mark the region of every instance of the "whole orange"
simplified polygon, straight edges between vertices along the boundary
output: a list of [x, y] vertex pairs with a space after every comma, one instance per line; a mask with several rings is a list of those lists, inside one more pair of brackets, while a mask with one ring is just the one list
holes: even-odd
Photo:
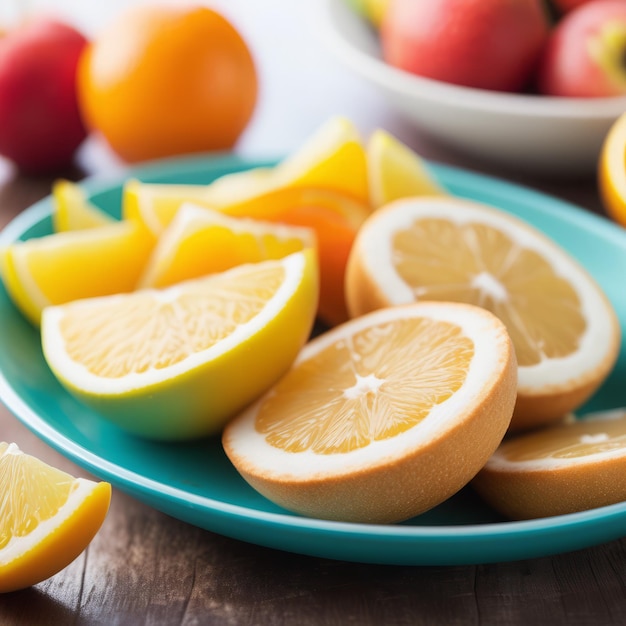
[[101, 133], [114, 151], [125, 161], [134, 162], [186, 153], [228, 149], [233, 146], [249, 122], [257, 100], [257, 73], [250, 50], [237, 29], [223, 16], [206, 6], [135, 6], [124, 11], [92, 41], [81, 59], [78, 74], [78, 92], [81, 111], [88, 127]]

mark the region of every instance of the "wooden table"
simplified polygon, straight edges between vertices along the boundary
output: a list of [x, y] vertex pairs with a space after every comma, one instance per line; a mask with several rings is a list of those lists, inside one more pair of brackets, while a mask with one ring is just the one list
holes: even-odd
[[[65, 570], [34, 588], [0, 597], [0, 624], [112, 624], [335, 625], [395, 625], [626, 624], [626, 541], [622, 540], [563, 555], [509, 563], [452, 567], [419, 567], [355, 564], [285, 553], [226, 538], [173, 519], [115, 489], [109, 516], [89, 548]], [[339, 113], [350, 116], [364, 133], [383, 126], [426, 157], [501, 176], [533, 186], [602, 214], [593, 172], [587, 180], [544, 180], [502, 171], [450, 151], [427, 140], [398, 116], [377, 93], [341, 68], [326, 52], [310, 27], [313, 4], [274, 0], [254, 2], [224, 0], [217, 4], [240, 26], [253, 46], [262, 75], [262, 94], [256, 116], [237, 149], [247, 155], [280, 155], [296, 147], [330, 116]], [[0, 228], [33, 202], [49, 193], [52, 178], [21, 178], [6, 164], [0, 164]], [[79, 476], [87, 474], [41, 441], [0, 405], [0, 440], [16, 441], [22, 449]], [[76, 180], [93, 173], [108, 173], [122, 167], [96, 138], [91, 140], [80, 153], [80, 168], [63, 174]], [[108, 9], [99, 5], [97, 20], [89, 3], [41, 1], [34, 6], [56, 6], [82, 26], [95, 28]], [[110, 14], [121, 8], [121, 0], [106, 2]]]

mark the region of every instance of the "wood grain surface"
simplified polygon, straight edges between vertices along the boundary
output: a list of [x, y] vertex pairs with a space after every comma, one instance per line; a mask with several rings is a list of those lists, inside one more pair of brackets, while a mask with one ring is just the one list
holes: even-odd
[[[563, 555], [508, 563], [454, 567], [417, 567], [358, 564], [301, 556], [255, 546], [201, 530], [159, 512], [115, 489], [110, 512], [100, 532], [82, 555], [62, 572], [31, 589], [0, 596], [0, 625], [258, 625], [267, 626], [494, 625], [605, 625], [626, 623], [626, 542], [621, 540]], [[284, 0], [221, 2], [254, 43], [265, 86], [258, 112], [237, 150], [248, 155], [280, 155], [296, 146], [331, 114], [348, 114], [365, 133], [381, 125], [426, 157], [525, 183], [602, 215], [594, 173], [584, 180], [549, 180], [501, 170], [454, 153], [427, 140], [405, 122], [375, 92], [339, 67], [309, 32], [308, 14], [311, 2], [295, 3]], [[17, 175], [7, 163], [0, 163], [0, 229], [27, 206], [49, 193], [53, 178], [27, 178]], [[78, 476], [89, 475], [46, 445], [0, 405], [0, 440], [15, 441], [25, 451]], [[105, 175], [124, 168], [95, 137], [83, 148], [77, 169], [59, 174], [77, 181], [87, 174]], [[95, 14], [90, 16], [86, 3], [57, 0], [46, 4], [64, 9], [66, 15], [95, 28]], [[278, 52], [280, 45], [295, 46], [288, 63], [299, 73], [291, 80], [284, 78], [286, 60]], [[108, 8], [117, 10], [122, 3], [115, 1]], [[294, 26], [285, 32], [287, 20]]]

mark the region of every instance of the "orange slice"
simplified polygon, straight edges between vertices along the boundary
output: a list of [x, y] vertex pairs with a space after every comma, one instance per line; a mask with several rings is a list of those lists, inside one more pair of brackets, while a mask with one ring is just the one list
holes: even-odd
[[[349, 196], [329, 189], [286, 187], [226, 205], [221, 205], [218, 211], [233, 217], [245, 217], [257, 220], [310, 228], [315, 232], [320, 268], [320, 292], [319, 315], [327, 324], [334, 325], [348, 318], [344, 295], [344, 277], [347, 260], [357, 231], [370, 213], [370, 207]], [[132, 183], [125, 188], [126, 218], [144, 223], [158, 237], [171, 222], [185, 200], [207, 208], [214, 206], [196, 186], [146, 185], [142, 183]], [[163, 202], [153, 198], [166, 198]]]
[[227, 425], [222, 441], [228, 457], [249, 484], [275, 503], [306, 516], [357, 522], [393, 522], [409, 518], [442, 502], [466, 484], [478, 472], [499, 444], [508, 426], [516, 397], [516, 366], [513, 348], [504, 326], [494, 315], [480, 308], [456, 303], [421, 303], [374, 312], [334, 328], [307, 344], [289, 372], [262, 398]]
[[601, 151], [599, 160], [598, 175], [599, 190], [603, 204], [609, 216], [622, 225], [626, 227], [626, 112], [613, 123], [606, 136]]
[[475, 488], [492, 506], [510, 518], [519, 519], [537, 518], [572, 513], [612, 504], [626, 500], [626, 410], [618, 410], [611, 412], [602, 412], [506, 440], [493, 455], [473, 482]]
[[64, 568], [83, 552], [103, 524], [108, 511], [112, 490], [108, 483], [76, 478], [20, 451], [16, 444], [0, 442], [0, 549], [0, 593], [15, 591], [38, 583], [52, 576]]
[[528, 428], [556, 420], [580, 406], [600, 385], [613, 367], [619, 350], [620, 329], [613, 307], [592, 277], [568, 254], [547, 237], [521, 220], [494, 208], [455, 198], [425, 198], [397, 201], [373, 214], [358, 233], [347, 268], [347, 303], [352, 316], [357, 316], [377, 308], [422, 300], [459, 301], [484, 307], [496, 314], [505, 324], [515, 346], [519, 368], [518, 400], [511, 429]]
[[157, 238], [173, 220], [183, 204], [190, 203], [237, 217], [248, 217], [264, 221], [286, 221], [292, 213], [297, 212], [300, 207], [319, 207], [321, 211], [329, 213], [344, 220], [356, 230], [371, 212], [369, 206], [356, 200], [352, 196], [320, 187], [288, 187], [267, 190], [249, 197], [239, 198], [234, 194], [229, 200], [223, 199], [216, 201], [212, 193], [207, 193], [208, 187], [196, 185], [175, 185], [152, 183], [143, 183], [136, 180], [129, 180], [124, 187], [123, 212], [124, 218], [142, 222]]

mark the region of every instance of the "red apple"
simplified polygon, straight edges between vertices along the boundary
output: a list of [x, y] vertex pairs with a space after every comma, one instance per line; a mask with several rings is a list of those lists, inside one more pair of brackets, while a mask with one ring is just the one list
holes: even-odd
[[0, 41], [0, 154], [14, 162], [21, 171], [32, 174], [57, 172], [70, 164], [78, 147], [86, 137], [86, 131], [82, 122], [77, 102], [75, 80], [78, 60], [87, 42], [86, 38], [74, 28], [57, 20], [46, 18], [37, 18], [6, 34]]
[[384, 59], [391, 65], [423, 77], [470, 87], [503, 91], [519, 91], [527, 84], [549, 32], [548, 15], [541, 0], [392, 0], [381, 26], [381, 43]]
[[570, 11], [557, 24], [548, 41], [538, 71], [538, 88], [540, 92], [547, 95], [569, 97], [605, 97], [626, 94], [626, 2], [622, 0], [596, 0]]

